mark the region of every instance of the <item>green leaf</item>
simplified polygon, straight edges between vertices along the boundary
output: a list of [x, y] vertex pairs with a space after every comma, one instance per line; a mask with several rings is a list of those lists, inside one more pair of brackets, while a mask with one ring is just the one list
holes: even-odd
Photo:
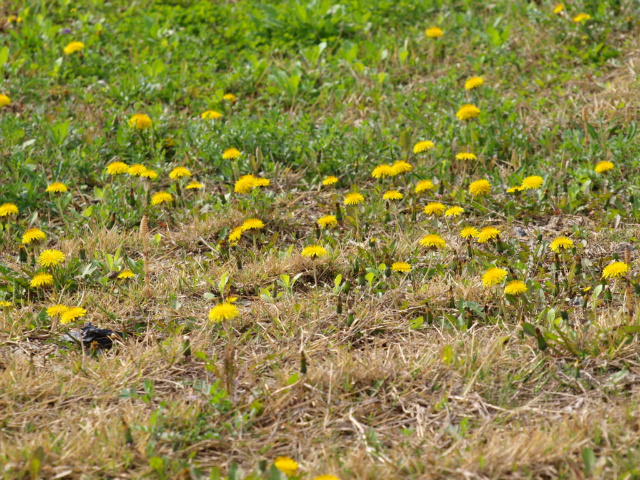
[[582, 451], [582, 457], [586, 473], [591, 474], [594, 472], [594, 468], [596, 461], [594, 452], [591, 448], [585, 447]]

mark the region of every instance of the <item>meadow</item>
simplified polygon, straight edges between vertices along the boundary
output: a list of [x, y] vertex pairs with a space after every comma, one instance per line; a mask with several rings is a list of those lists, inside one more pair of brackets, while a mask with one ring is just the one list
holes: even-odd
[[640, 272], [637, 259], [640, 239], [640, 4], [635, 0], [524, 1], [424, 0], [85, 0], [4, 0], [0, 8], [0, 479], [121, 478], [264, 480], [431, 479], [640, 479]]

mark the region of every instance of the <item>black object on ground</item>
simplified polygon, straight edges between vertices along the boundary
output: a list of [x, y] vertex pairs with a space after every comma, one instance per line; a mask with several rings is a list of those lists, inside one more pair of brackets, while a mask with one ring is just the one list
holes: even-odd
[[95, 326], [89, 322], [82, 327], [79, 331], [73, 331], [63, 337], [64, 340], [78, 342], [82, 344], [84, 348], [91, 349], [110, 349], [113, 345], [114, 340], [118, 340], [122, 341], [125, 336], [124, 332], [117, 332], [110, 329], [102, 329]]

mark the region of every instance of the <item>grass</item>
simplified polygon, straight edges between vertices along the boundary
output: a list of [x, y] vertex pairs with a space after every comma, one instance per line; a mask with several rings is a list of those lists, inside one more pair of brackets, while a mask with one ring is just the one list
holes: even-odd
[[[0, 109], [0, 203], [17, 207], [0, 207], [0, 471], [1, 478], [172, 478], [285, 479], [287, 471], [279, 456], [298, 462], [292, 479], [331, 475], [341, 479], [411, 478], [532, 479], [640, 478], [638, 379], [640, 365], [637, 258], [640, 211], [640, 137], [637, 131], [640, 6], [625, 0], [571, 2], [556, 14], [553, 3], [498, 0], [493, 2], [423, 0], [214, 2], [193, 0], [47, 2], [7, 1], [0, 8], [0, 92], [11, 101]], [[85, 322], [117, 332], [109, 349], [73, 340]], [[392, 177], [373, 178], [374, 168], [406, 159], [412, 170]], [[465, 226], [496, 228], [500, 232], [486, 243], [460, 237]], [[436, 202], [465, 209], [460, 217], [424, 214], [425, 205]], [[124, 162], [158, 178], [107, 174], [113, 162]], [[269, 181], [239, 194], [237, 179], [250, 174]], [[65, 254], [59, 265], [43, 266], [37, 260], [46, 248]], [[210, 310], [221, 303], [238, 315], [219, 322], [208, 319]], [[46, 311], [55, 304], [85, 309], [73, 319]], [[462, 121], [455, 116], [462, 104], [477, 105], [479, 116]], [[263, 222], [261, 229], [241, 230], [237, 242], [228, 236], [252, 217]], [[479, 179], [490, 182], [490, 194], [473, 196], [468, 186]], [[138, 130], [129, 121], [136, 112], [150, 116], [151, 128]], [[505, 284], [521, 279], [528, 291], [507, 296]], [[444, 249], [420, 244], [427, 233], [441, 236]], [[23, 234], [38, 227], [47, 238], [24, 244]], [[568, 248], [554, 253], [550, 244], [560, 236], [572, 240]], [[36, 273], [51, 274], [51, 286], [31, 286]], [[482, 284], [486, 271], [500, 267], [495, 285]], [[318, 258], [301, 255], [312, 244], [326, 249]], [[362, 204], [343, 205], [349, 192], [362, 193]], [[484, 85], [466, 91], [465, 80], [481, 75]], [[613, 262], [625, 263], [613, 278], [602, 277]], [[533, 175], [533, 189], [507, 192]], [[428, 139], [435, 147], [416, 154], [413, 146]], [[333, 227], [319, 228], [318, 218], [335, 215]], [[427, 27], [442, 27], [442, 38], [427, 38]], [[67, 192], [46, 192], [52, 182], [63, 182]], [[177, 167], [187, 167], [190, 177], [170, 178]], [[433, 189], [415, 192], [419, 180], [431, 180]], [[383, 200], [389, 189], [403, 193], [402, 200]], [[63, 53], [72, 41], [84, 42], [79, 52]], [[229, 147], [239, 149], [239, 159], [222, 158]], [[158, 192], [170, 193], [170, 201], [154, 205]], [[411, 272], [393, 271], [396, 262], [408, 262]], [[210, 109], [223, 115], [217, 120], [200, 117]], [[611, 171], [595, 171], [603, 160], [614, 164]], [[474, 152], [475, 160], [455, 159], [460, 152]], [[321, 183], [329, 175], [339, 178], [334, 186]], [[572, 21], [579, 13], [589, 13], [588, 21]], [[186, 189], [195, 180], [203, 189]]]

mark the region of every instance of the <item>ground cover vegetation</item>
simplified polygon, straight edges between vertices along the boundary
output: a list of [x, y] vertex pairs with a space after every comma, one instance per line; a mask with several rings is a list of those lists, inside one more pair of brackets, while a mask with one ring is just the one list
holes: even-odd
[[0, 8], [0, 477], [9, 478], [377, 479], [382, 478], [640, 479], [640, 382], [638, 242], [640, 211], [639, 133], [640, 4], [632, 0], [581, 1], [363, 0], [206, 1], [202, 0], [4, 1]]

